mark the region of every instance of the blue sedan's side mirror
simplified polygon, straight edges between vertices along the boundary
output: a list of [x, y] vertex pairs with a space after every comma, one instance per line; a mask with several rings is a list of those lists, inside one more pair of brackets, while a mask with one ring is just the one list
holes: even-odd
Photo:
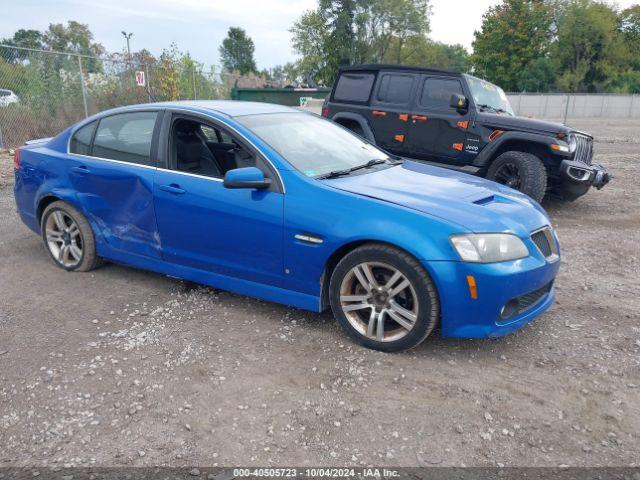
[[230, 170], [226, 172], [223, 183], [224, 187], [232, 189], [246, 188], [253, 189], [266, 189], [270, 187], [271, 183], [271, 179], [265, 177], [264, 173], [259, 169], [255, 167], [245, 167]]

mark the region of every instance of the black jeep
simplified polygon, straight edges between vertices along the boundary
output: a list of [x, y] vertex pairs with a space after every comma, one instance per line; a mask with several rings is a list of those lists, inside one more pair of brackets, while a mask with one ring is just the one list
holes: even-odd
[[568, 200], [574, 200], [587, 192], [591, 185], [600, 190], [609, 180], [609, 176], [601, 165], [592, 165], [593, 137], [561, 124], [515, 116], [503, 89], [471, 75], [438, 70], [394, 65], [364, 65], [341, 69], [337, 80], [322, 109], [322, 114], [390, 152], [399, 156], [436, 164], [482, 176], [520, 190], [540, 202], [546, 193]]

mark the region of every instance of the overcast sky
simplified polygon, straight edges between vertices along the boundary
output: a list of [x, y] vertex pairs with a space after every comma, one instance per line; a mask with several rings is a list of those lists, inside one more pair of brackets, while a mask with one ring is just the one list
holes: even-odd
[[[18, 28], [46, 29], [49, 23], [61, 23], [71, 19], [88, 24], [98, 42], [102, 43], [108, 51], [121, 51], [126, 43], [120, 31], [133, 32], [132, 49], [146, 48], [157, 55], [174, 40], [181, 50], [188, 50], [193, 57], [207, 65], [219, 63], [218, 48], [229, 26], [240, 26], [246, 30], [256, 43], [256, 59], [260, 69], [296, 59], [291, 50], [289, 28], [303, 11], [314, 8], [317, 0], [86, 0], [0, 0], [0, 37], [10, 36]], [[480, 28], [482, 15], [489, 6], [500, 3], [500, 0], [430, 0], [433, 14], [431, 18], [431, 38], [448, 43], [461, 43], [470, 50], [474, 30]], [[618, 5], [625, 7], [638, 2], [633, 0], [619, 0]]]

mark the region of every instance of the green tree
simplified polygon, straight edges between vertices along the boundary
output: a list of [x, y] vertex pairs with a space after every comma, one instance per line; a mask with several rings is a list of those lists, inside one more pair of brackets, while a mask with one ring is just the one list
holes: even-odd
[[165, 49], [160, 56], [157, 68], [154, 74], [157, 78], [156, 81], [159, 91], [159, 98], [171, 101], [180, 99], [180, 83], [181, 71], [180, 64], [182, 55], [175, 43], [172, 43], [169, 49]]
[[329, 49], [333, 53], [329, 58], [329, 67], [333, 70], [337, 71], [340, 66], [349, 65], [353, 61], [356, 45], [356, 39], [354, 29], [354, 21], [357, 7], [356, 0], [319, 0], [319, 5], [318, 10], [324, 21], [324, 26], [328, 32], [325, 48]]
[[388, 57], [383, 59], [383, 63], [398, 63], [402, 64], [444, 69], [455, 71], [466, 72], [470, 70], [470, 58], [468, 53], [462, 45], [450, 45], [431, 40], [424, 36], [413, 36], [406, 40], [401, 50], [401, 57], [398, 59], [395, 51], [398, 40], [395, 40], [390, 49]]
[[288, 62], [283, 65], [277, 65], [270, 69], [266, 69], [261, 72], [261, 75], [267, 79], [276, 83], [283, 84], [289, 84], [298, 80], [299, 74], [299, 69], [297, 65], [291, 62]]
[[393, 63], [401, 63], [405, 54], [404, 49], [407, 43], [413, 41], [413, 43], [425, 39], [430, 29], [429, 17], [430, 13], [429, 5], [427, 0], [374, 0], [370, 2], [364, 1], [359, 24], [358, 35], [362, 47], [371, 49], [367, 55], [367, 60], [377, 62], [387, 59]]
[[321, 12], [317, 10], [305, 11], [300, 18], [295, 22], [290, 30], [292, 34], [292, 45], [294, 50], [299, 54], [300, 58], [297, 63], [299, 71], [301, 76], [313, 78], [318, 82], [328, 85], [332, 83], [335, 73], [335, 62], [331, 61], [332, 54], [329, 50], [329, 33], [325, 27], [325, 19]]
[[249, 73], [256, 72], [257, 68], [254, 56], [255, 47], [253, 41], [242, 28], [236, 27], [230, 27], [227, 36], [223, 41], [219, 49], [222, 64], [227, 71], [234, 72], [236, 71], [243, 75]]
[[531, 61], [523, 71], [518, 82], [517, 87], [519, 91], [530, 92], [548, 92], [553, 88], [556, 75], [556, 70], [552, 60], [547, 57], [541, 57]]
[[619, 80], [624, 86], [621, 90], [626, 93], [640, 93], [640, 51], [637, 46], [640, 45], [640, 5], [636, 5], [624, 10], [620, 14], [620, 29], [628, 52], [627, 55], [628, 59], [626, 71], [621, 74]]
[[553, 52], [561, 73], [557, 84], [564, 90], [574, 92], [589, 92], [604, 91], [614, 88], [622, 69], [623, 71], [630, 52], [625, 44], [619, 28], [620, 24], [618, 15], [615, 9], [606, 4], [587, 0], [571, 0], [566, 5], [558, 21], [557, 30], [557, 39]]
[[340, 66], [358, 63], [372, 63], [385, 61], [397, 63], [408, 57], [421, 41], [426, 41], [426, 36], [429, 31], [429, 16], [430, 12], [428, 0], [319, 0], [318, 8], [304, 13], [294, 24], [291, 30], [294, 50], [300, 55], [299, 65], [301, 73], [313, 76], [319, 83], [332, 84]]
[[[68, 21], [66, 26], [62, 24], [50, 24], [48, 28], [43, 34], [43, 48], [58, 51], [75, 53], [95, 57], [102, 56], [105, 52], [104, 46], [94, 41], [94, 37], [88, 26], [75, 21]], [[88, 58], [83, 61], [83, 68], [90, 72], [98, 72], [102, 70], [102, 65], [99, 60], [92, 58]]]
[[549, 5], [541, 0], [504, 0], [503, 3], [492, 7], [484, 14], [481, 29], [475, 32], [472, 60], [476, 73], [508, 90], [516, 90], [523, 79], [524, 74], [534, 60], [548, 56], [551, 37], [551, 24], [553, 19]]
[[626, 40], [632, 44], [640, 45], [640, 3], [624, 10], [620, 13], [620, 20], [621, 30]]
[[[18, 29], [11, 38], [0, 39], [0, 44], [12, 45], [13, 46], [34, 49], [40, 49], [43, 47], [42, 40], [42, 33], [36, 30], [32, 30]], [[5, 61], [13, 63], [23, 61], [28, 58], [30, 52], [25, 50], [15, 50], [3, 48], [0, 48], [0, 55]]]

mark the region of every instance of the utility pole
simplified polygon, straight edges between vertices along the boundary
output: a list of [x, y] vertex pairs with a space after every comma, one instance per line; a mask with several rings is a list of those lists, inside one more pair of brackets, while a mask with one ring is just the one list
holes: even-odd
[[127, 45], [128, 59], [131, 60], [130, 40], [133, 34], [132, 32], [128, 33], [123, 30], [121, 32], [125, 38], [127, 43]]

